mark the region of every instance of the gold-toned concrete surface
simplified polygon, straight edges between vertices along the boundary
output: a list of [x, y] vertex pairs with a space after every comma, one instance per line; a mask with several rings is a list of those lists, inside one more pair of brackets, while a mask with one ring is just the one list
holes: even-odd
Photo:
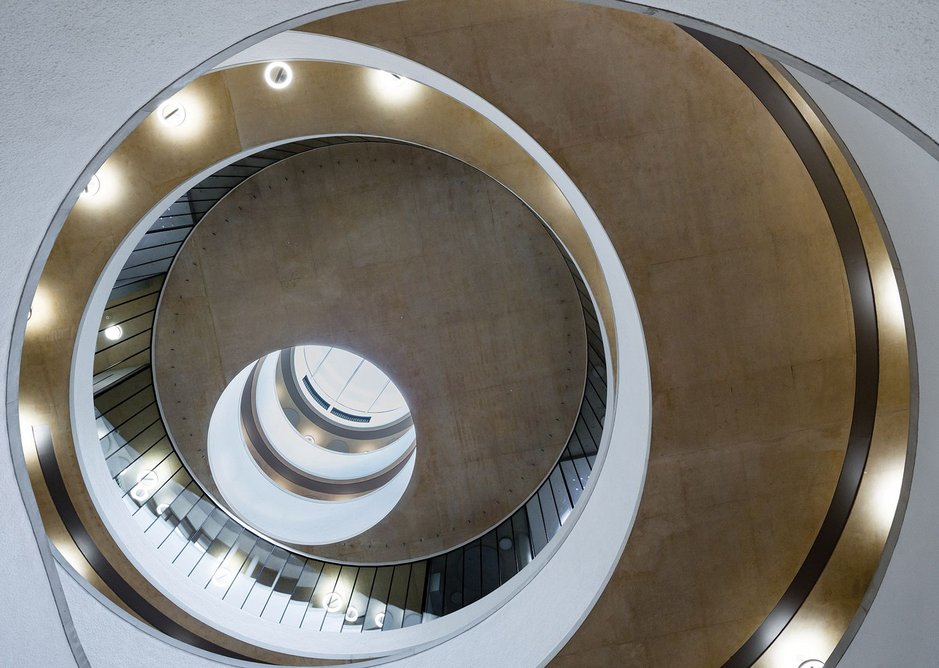
[[746, 640], [778, 600], [799, 567], [827, 510], [846, 446], [853, 397], [854, 349], [849, 299], [839, 253], [826, 212], [799, 158], [767, 111], [729, 70], [686, 33], [664, 22], [625, 12], [563, 2], [521, 0], [451, 3], [438, 0], [415, 1], [358, 11], [310, 24], [309, 30], [372, 43], [417, 60], [459, 81], [503, 110], [547, 148], [584, 192], [614, 241], [635, 291], [646, 332], [651, 362], [654, 409], [650, 465], [638, 521], [611, 583], [586, 622], [553, 663], [557, 666], [712, 666], [721, 664]]
[[157, 317], [153, 361], [165, 421], [190, 469], [221, 503], [207, 460], [206, 435], [217, 397], [239, 371], [268, 352], [302, 344], [335, 345], [361, 354], [387, 372], [408, 399], [417, 433], [416, 468], [408, 490], [394, 510], [375, 527], [342, 544], [305, 548], [318, 556], [362, 562], [389, 562], [429, 555], [463, 543], [490, 528], [524, 502], [554, 465], [568, 438], [583, 392], [586, 347], [580, 302], [567, 265], [542, 224], [513, 194], [479, 171], [434, 151], [400, 144], [359, 143], [317, 149], [276, 164], [245, 182], [213, 208], [188, 239], [167, 279]]

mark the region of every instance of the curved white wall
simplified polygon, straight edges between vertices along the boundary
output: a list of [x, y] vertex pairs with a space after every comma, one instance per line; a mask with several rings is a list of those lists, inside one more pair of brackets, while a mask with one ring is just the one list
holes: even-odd
[[[34, 255], [55, 212], [98, 151], [126, 121], [174, 81], [238, 41], [296, 15], [338, 3], [333, 0], [285, 0], [275, 3], [167, 0], [161, 3], [98, 2], [38, 3], [16, 0], [5, 4], [0, 49], [5, 64], [0, 70], [0, 124], [4, 154], [0, 167], [0, 200], [4, 205], [0, 273], [4, 288], [0, 313], [0, 371], [6, 374], [14, 314]], [[939, 45], [939, 6], [931, 0], [837, 2], [833, 0], [659, 0], [654, 6], [696, 17], [752, 37], [816, 65], [873, 96], [934, 139], [939, 138]], [[922, 404], [928, 408], [939, 390], [939, 272], [935, 258], [939, 257], [939, 167], [924, 151], [872, 115], [856, 110], [835, 112], [825, 105], [866, 172], [887, 218], [909, 288], [918, 343]], [[919, 451], [908, 519], [882, 589], [843, 666], [931, 665], [939, 651], [933, 628], [939, 603], [939, 575], [930, 566], [939, 547], [933, 509], [939, 505], [939, 486], [933, 483], [939, 464], [939, 419], [927, 409], [919, 425]], [[68, 665], [72, 660], [33, 538], [27, 513], [14, 480], [11, 458], [0, 456], [0, 526], [5, 553], [0, 563], [0, 585], [6, 600], [0, 639], [5, 659], [19, 665]], [[109, 651], [88, 645], [92, 665], [108, 665]], [[100, 620], [113, 619], [115, 633], [127, 625], [106, 613]], [[919, 136], [916, 141], [938, 155], [935, 145]], [[0, 430], [0, 448], [8, 449], [7, 429]]]

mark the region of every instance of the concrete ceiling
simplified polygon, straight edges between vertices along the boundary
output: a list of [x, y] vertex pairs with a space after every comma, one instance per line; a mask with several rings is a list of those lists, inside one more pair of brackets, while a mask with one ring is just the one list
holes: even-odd
[[[3, 186], [14, 207], [10, 220], [35, 223], [9, 230], [10, 263], [4, 263], [10, 285], [22, 285], [29, 258], [60, 199], [92, 153], [107, 140], [113, 130], [142, 103], [180, 73], [248, 33], [321, 3], [296, 2], [261, 8], [251, 3], [219, 20], [211, 3], [189, 4], [180, 8], [202, 32], [198, 41], [178, 29], [178, 14], [165, 4], [142, 18], [140, 6], [131, 12], [117, 5], [71, 16], [66, 30], [57, 6], [13, 5], [5, 49], [12, 57], [4, 71], [5, 89], [15, 91], [3, 107], [4, 126], [10, 129], [10, 159], [4, 162]], [[756, 3], [743, 9], [735, 2], [689, 3], [657, 3], [692, 12], [757, 36], [813, 60], [880, 97], [927, 128], [935, 128], [935, 107], [928, 95], [939, 87], [923, 85], [936, 46], [930, 22], [878, 2], [855, 3], [848, 18], [842, 8], [807, 2]], [[26, 600], [23, 587], [13, 585], [13, 581], [35, 582], [16, 568], [5, 573], [11, 586], [5, 590]], [[157, 36], [166, 58], [155, 60], [139, 45]], [[29, 531], [16, 505], [18, 515], [5, 529], [28, 536]], [[10, 563], [37, 563], [32, 552], [27, 551]], [[5, 468], [4, 491], [14, 490], [13, 480]], [[114, 72], [123, 73], [113, 86], [104, 85]], [[36, 621], [47, 622], [55, 612], [35, 616]], [[8, 327], [12, 319], [12, 301], [4, 320]], [[69, 137], [57, 131], [62, 125], [71, 128]], [[838, 35], [838, 48], [832, 47], [831, 35]], [[105, 46], [109, 55], [103, 59], [98, 50]], [[41, 597], [30, 601], [40, 610]], [[109, 68], [94, 67], [107, 59]], [[14, 656], [24, 645], [14, 644]], [[61, 48], [49, 49], [49, 43], [58, 43]], [[913, 2], [903, 10], [918, 9]], [[10, 503], [19, 503], [12, 491]], [[47, 142], [51, 133], [57, 141]]]

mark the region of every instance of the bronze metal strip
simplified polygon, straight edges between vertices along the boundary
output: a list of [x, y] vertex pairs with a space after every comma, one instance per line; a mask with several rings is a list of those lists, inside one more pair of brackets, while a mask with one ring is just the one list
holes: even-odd
[[751, 636], [725, 664], [723, 668], [743, 668], [756, 662], [785, 628], [806, 600], [827, 565], [844, 530], [853, 507], [871, 446], [878, 393], [879, 371], [879, 353], [877, 317], [870, 271], [856, 218], [836, 172], [811, 128], [795, 105], [761, 64], [743, 47], [706, 33], [686, 27], [685, 31], [696, 39], [738, 76], [770, 113], [791, 142], [814, 182], [828, 214], [842, 256], [851, 298], [855, 334], [856, 356], [855, 391], [852, 421], [842, 469], [829, 507], [815, 540], [796, 575], [774, 608]]
[[159, 631], [189, 645], [234, 659], [257, 661], [213, 643], [183, 627], [156, 608], [129, 584], [114, 568], [98, 548], [80, 519], [67, 491], [56, 457], [51, 436], [51, 430], [48, 425], [35, 425], [32, 430], [41, 470], [55, 507], [73, 541], [89, 564], [103, 581], [136, 615]]

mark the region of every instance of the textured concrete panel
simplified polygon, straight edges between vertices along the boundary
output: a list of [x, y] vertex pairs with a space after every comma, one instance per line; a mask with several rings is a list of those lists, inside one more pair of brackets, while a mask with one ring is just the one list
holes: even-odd
[[444, 0], [418, 0], [354, 12], [310, 24], [309, 30], [372, 42], [442, 71], [504, 109], [549, 150], [581, 188], [612, 237], [636, 294], [649, 348], [653, 394], [653, 431], [649, 466], [639, 518], [619, 566], [596, 608], [556, 661], [561, 665], [600, 665], [612, 655], [625, 664], [638, 652], [653, 665], [709, 666], [721, 663], [746, 640], [790, 583], [817, 532], [841, 466], [851, 417], [854, 377], [853, 325], [840, 255], [827, 214], [800, 159], [776, 123], [742, 83], [694, 39], [668, 23], [630, 13], [555, 0], [449, 3]]
[[374, 528], [341, 544], [310, 549], [319, 556], [384, 563], [432, 554], [465, 542], [500, 522], [526, 500], [551, 469], [567, 441], [583, 394], [586, 343], [580, 303], [568, 268], [544, 226], [514, 195], [477, 170], [427, 149], [391, 144], [362, 143], [318, 149], [269, 167], [233, 191], [207, 215], [184, 246], [168, 279], [157, 318], [155, 338], [156, 381], [171, 434], [197, 476], [215, 490], [206, 459], [206, 432], [215, 401], [236, 373], [265, 353], [299, 344], [337, 345], [363, 355], [387, 372], [408, 399], [417, 433], [416, 469], [407, 492], [394, 510]]

